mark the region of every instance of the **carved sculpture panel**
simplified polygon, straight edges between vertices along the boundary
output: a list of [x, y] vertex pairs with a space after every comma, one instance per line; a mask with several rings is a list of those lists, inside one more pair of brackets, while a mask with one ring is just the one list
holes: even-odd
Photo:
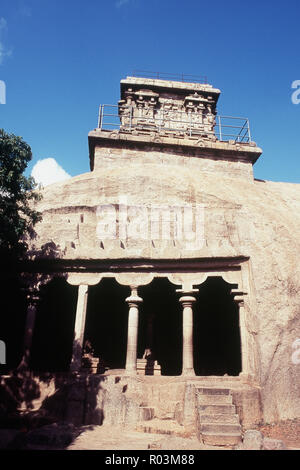
[[196, 93], [181, 98], [162, 96], [151, 90], [139, 90], [135, 91], [131, 88], [128, 88], [124, 95], [124, 99], [119, 101], [119, 114], [121, 123], [120, 130], [129, 132], [133, 130], [137, 130], [141, 132], [157, 132], [165, 134], [174, 134], [185, 137], [190, 137], [195, 136], [211, 140], [215, 139], [214, 131], [215, 121], [215, 101], [213, 97], [208, 95]]

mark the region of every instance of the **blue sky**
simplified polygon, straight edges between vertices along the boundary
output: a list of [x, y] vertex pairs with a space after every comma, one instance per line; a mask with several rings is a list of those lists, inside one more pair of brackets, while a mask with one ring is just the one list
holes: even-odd
[[136, 69], [200, 75], [207, 75], [209, 83], [222, 90], [218, 108], [219, 114], [249, 117], [253, 138], [263, 150], [263, 155], [254, 167], [255, 178], [300, 183], [300, 106], [292, 103], [292, 82], [300, 79], [300, 1], [273, 2], [268, 0], [245, 2], [237, 1], [159, 0], [0, 0], [0, 79], [6, 82], [6, 104], [0, 104], [0, 127], [21, 136], [32, 146], [33, 158], [28, 170], [40, 159], [52, 157], [72, 176], [89, 171], [87, 133], [97, 126], [98, 104], [103, 103], [117, 103], [119, 96], [119, 81]]

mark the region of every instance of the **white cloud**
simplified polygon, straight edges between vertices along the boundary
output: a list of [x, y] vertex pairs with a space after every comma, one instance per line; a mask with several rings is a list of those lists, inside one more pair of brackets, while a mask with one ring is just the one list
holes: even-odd
[[54, 158], [46, 158], [38, 161], [34, 166], [32, 170], [31, 175], [39, 185], [46, 186], [56, 182], [64, 181], [65, 180], [71, 178], [71, 177], [57, 162]]

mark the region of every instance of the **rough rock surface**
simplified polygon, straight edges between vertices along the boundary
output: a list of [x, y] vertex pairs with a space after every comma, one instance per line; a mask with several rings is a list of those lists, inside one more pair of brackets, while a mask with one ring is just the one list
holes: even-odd
[[[180, 163], [173, 165], [170, 156], [161, 162], [152, 163], [150, 154], [146, 164], [135, 164], [131, 160], [127, 166], [120, 160], [119, 165], [107, 166], [100, 170], [78, 176], [64, 182], [52, 185], [44, 189], [43, 198], [37, 207], [43, 214], [43, 222], [36, 226], [37, 238], [31, 242], [32, 256], [44, 256], [41, 247], [50, 244], [55, 247], [54, 256], [67, 259], [128, 259], [137, 258], [169, 259], [249, 256], [256, 306], [247, 327], [253, 336], [258, 353], [257, 371], [262, 389], [263, 416], [266, 423], [300, 416], [300, 365], [292, 360], [293, 344], [300, 334], [299, 298], [300, 284], [300, 271], [298, 257], [300, 246], [300, 185], [262, 181], [218, 175], [198, 169], [196, 159], [182, 157]], [[180, 245], [167, 242], [153, 245], [150, 240], [135, 240], [128, 238], [122, 247], [119, 240], [105, 241], [101, 245], [96, 235], [97, 223], [97, 207], [102, 204], [119, 204], [121, 196], [126, 195], [128, 204], [140, 206], [155, 204], [204, 204], [204, 245], [199, 249], [187, 251]]]
[[266, 424], [259, 426], [259, 431], [263, 434], [265, 438], [269, 438], [283, 441], [289, 449], [300, 449], [300, 419], [295, 419], [282, 421], [276, 423]]
[[263, 443], [263, 450], [286, 450], [286, 446], [284, 442], [280, 440], [276, 439], [266, 438], [265, 436]]
[[236, 447], [236, 450], [256, 450], [254, 451], [261, 450], [287, 450], [287, 446], [282, 440], [278, 439], [270, 438], [263, 435], [260, 431], [256, 430], [247, 430], [244, 434], [242, 442]]
[[244, 435], [242, 444], [239, 447], [239, 449], [246, 450], [261, 450], [263, 446], [263, 436], [259, 431], [255, 430], [247, 430]]

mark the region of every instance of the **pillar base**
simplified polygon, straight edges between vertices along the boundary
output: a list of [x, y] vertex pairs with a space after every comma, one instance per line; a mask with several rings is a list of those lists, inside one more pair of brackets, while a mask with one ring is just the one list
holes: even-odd
[[192, 377], [196, 376], [194, 369], [186, 369], [182, 371], [181, 376], [187, 377], [186, 376]]
[[137, 375], [137, 369], [125, 369], [125, 370], [124, 374], [127, 375]]

